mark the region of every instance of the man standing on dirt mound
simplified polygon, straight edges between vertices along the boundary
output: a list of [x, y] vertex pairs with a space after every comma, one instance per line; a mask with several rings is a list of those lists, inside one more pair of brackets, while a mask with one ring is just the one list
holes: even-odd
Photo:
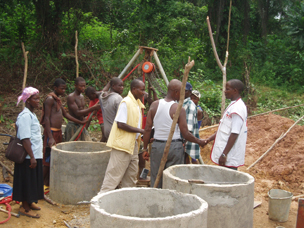
[[[91, 107], [87, 109], [84, 109], [85, 105], [85, 102], [83, 94], [86, 86], [86, 84], [85, 80], [81, 77], [77, 77], [75, 81], [75, 91], [67, 96], [67, 104], [70, 115], [75, 118], [81, 121], [83, 121], [85, 116], [89, 114], [90, 112], [101, 109], [100, 108], [100, 107], [99, 103], [98, 103]], [[66, 127], [65, 132], [65, 141], [69, 141], [81, 125], [69, 121]], [[79, 138], [80, 141], [91, 141], [88, 131], [84, 128]]]
[[205, 143], [215, 140], [211, 153], [211, 159], [214, 163], [236, 170], [240, 166], [244, 165], [245, 155], [246, 142], [247, 138], [247, 109], [245, 104], [241, 98], [241, 94], [244, 88], [244, 84], [240, 80], [236, 79], [231, 79], [226, 84], [225, 94], [226, 98], [231, 100], [231, 102], [225, 111], [218, 127], [218, 131], [207, 139]]
[[104, 180], [101, 189], [101, 193], [113, 190], [121, 183], [121, 187], [136, 187], [138, 168], [138, 154], [141, 137], [139, 136], [145, 131], [141, 129], [142, 121], [142, 114], [141, 109], [146, 107], [140, 102], [144, 95], [145, 89], [145, 84], [141, 81], [136, 79], [131, 82], [129, 94], [121, 101], [108, 139], [107, 146], [112, 148], [112, 149]]

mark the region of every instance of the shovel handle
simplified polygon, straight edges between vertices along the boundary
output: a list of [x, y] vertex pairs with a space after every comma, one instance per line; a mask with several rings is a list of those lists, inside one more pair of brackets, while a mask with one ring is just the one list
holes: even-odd
[[[14, 213], [15, 212], [10, 212], [11, 215], [12, 215], [18, 218], [20, 217], [20, 214]], [[1, 207], [3, 206], [0, 206], [0, 211], [7, 213], [9, 213], [9, 211], [6, 210]]]

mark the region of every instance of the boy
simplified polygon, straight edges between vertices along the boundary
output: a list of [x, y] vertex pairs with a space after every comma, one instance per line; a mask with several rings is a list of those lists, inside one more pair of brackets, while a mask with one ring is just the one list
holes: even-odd
[[[84, 109], [85, 104], [84, 97], [82, 94], [84, 91], [86, 86], [86, 82], [85, 81], [82, 77], [78, 77], [75, 81], [75, 91], [67, 96], [67, 104], [70, 115], [77, 119], [81, 121], [83, 121], [85, 116], [92, 112], [92, 111], [100, 109], [100, 107], [99, 103], [98, 103], [91, 107], [87, 109]], [[80, 126], [80, 125], [73, 122], [68, 122], [68, 123], [65, 130], [65, 141], [69, 141]], [[84, 128], [81, 134], [79, 139], [82, 141], [91, 141], [88, 131]]]
[[43, 166], [44, 185], [49, 186], [50, 162], [50, 155], [51, 147], [57, 143], [62, 142], [62, 133], [61, 128], [62, 124], [63, 116], [66, 118], [79, 124], [85, 124], [87, 121], [81, 121], [75, 118], [66, 112], [62, 105], [62, 103], [59, 97], [60, 96], [64, 95], [66, 87], [65, 81], [59, 78], [54, 81], [54, 91], [48, 94], [43, 104], [41, 121], [40, 122], [44, 129], [43, 155], [43, 162], [44, 168]]
[[211, 153], [211, 158], [214, 163], [236, 170], [240, 166], [244, 165], [245, 155], [246, 142], [247, 138], [247, 109], [244, 103], [241, 98], [241, 94], [244, 88], [244, 84], [240, 80], [236, 79], [232, 79], [226, 83], [226, 87], [225, 94], [226, 98], [232, 101], [226, 109], [220, 122], [219, 127], [217, 133], [209, 137], [206, 141], [207, 143], [215, 139], [215, 141]]
[[[101, 93], [101, 91], [97, 91], [92, 86], [88, 86], [85, 91], [85, 95], [90, 99], [89, 107], [91, 107], [97, 103], [99, 102], [99, 97]], [[101, 138], [100, 142], [106, 142], [106, 139], [104, 133], [104, 124], [103, 117], [102, 113], [101, 108], [97, 111], [96, 115], [98, 119], [101, 129], [102, 134], [102, 138]]]

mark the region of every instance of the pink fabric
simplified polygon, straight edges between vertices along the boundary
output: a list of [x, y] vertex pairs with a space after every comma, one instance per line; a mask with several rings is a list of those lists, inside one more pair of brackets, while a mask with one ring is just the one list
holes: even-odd
[[38, 92], [39, 94], [39, 90], [35, 88], [31, 87], [26, 87], [23, 91], [21, 95], [18, 98], [17, 105], [18, 107], [18, 105], [21, 100], [25, 103], [27, 99], [33, 95], [37, 94]]

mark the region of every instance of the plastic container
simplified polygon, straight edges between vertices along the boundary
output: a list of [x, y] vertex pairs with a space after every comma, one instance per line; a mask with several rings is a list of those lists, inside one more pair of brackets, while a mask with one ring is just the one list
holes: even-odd
[[293, 195], [292, 193], [284, 190], [278, 189], [272, 189], [268, 192], [269, 200], [269, 219], [280, 222], [284, 222], [288, 221], [289, 212], [292, 199]]
[[12, 189], [13, 191], [12, 187], [6, 184], [0, 184], [0, 197], [6, 197], [12, 195]]

